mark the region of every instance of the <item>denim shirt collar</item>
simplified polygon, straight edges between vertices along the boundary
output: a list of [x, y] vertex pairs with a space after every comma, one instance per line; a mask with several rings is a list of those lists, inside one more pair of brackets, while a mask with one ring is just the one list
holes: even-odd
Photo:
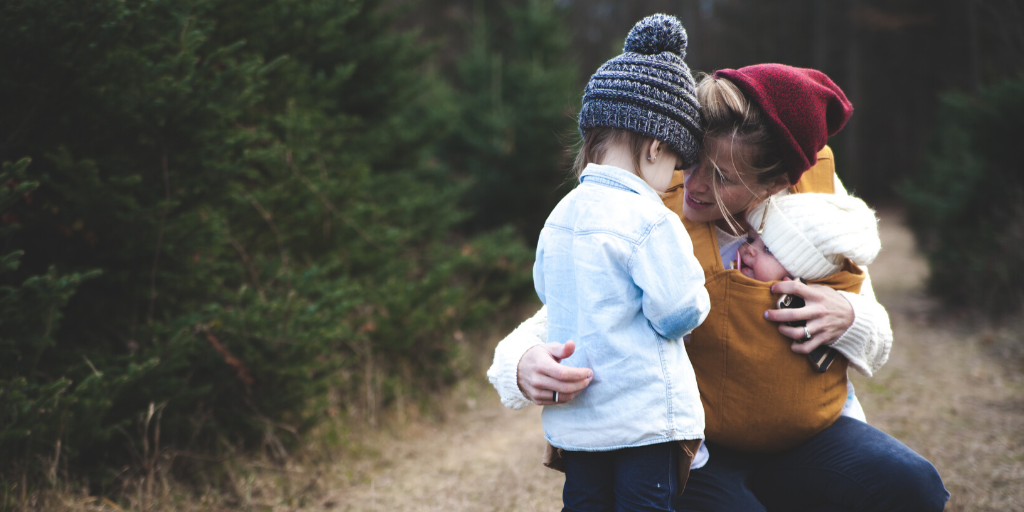
[[663, 202], [660, 195], [641, 178], [630, 171], [614, 166], [589, 163], [584, 170], [580, 177], [580, 183], [586, 181], [633, 192], [659, 203]]

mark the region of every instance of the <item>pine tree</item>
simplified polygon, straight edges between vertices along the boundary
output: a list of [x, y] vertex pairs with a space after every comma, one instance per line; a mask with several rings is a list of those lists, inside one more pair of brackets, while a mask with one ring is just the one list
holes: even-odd
[[[453, 232], [466, 215], [457, 206], [464, 192], [434, 156], [457, 107], [449, 89], [426, 65], [432, 54], [411, 36], [391, 29], [393, 20], [376, 1], [330, 2], [280, 0], [124, 2], [120, 0], [18, 0], [0, 5], [0, 161], [4, 161], [16, 194], [25, 194], [24, 183], [38, 183], [29, 200], [10, 201], [2, 215], [20, 229], [1, 232], [0, 332], [45, 332], [33, 341], [18, 335], [0, 335], [0, 353], [33, 358], [33, 365], [6, 366], [0, 378], [0, 415], [27, 410], [0, 437], [0, 476], [63, 467], [74, 473], [129, 463], [128, 478], [168, 463], [154, 447], [174, 448], [173, 467], [188, 467], [190, 454], [223, 450], [223, 439], [278, 455], [321, 416], [327, 387], [336, 388], [340, 406], [370, 419], [396, 395], [445, 385], [466, 371], [453, 331], [481, 318], [527, 282], [529, 254], [506, 229], [465, 240]], [[110, 472], [95, 471], [91, 480], [106, 486]], [[38, 294], [37, 304], [15, 298]]]
[[463, 26], [465, 55], [453, 66], [455, 88], [460, 98], [457, 124], [445, 147], [445, 155], [455, 168], [471, 178], [472, 186], [464, 204], [475, 214], [469, 222], [470, 229], [479, 231], [511, 223], [530, 244], [534, 244], [545, 219], [559, 199], [572, 188], [567, 147], [578, 139], [575, 121], [581, 88], [577, 82], [577, 71], [568, 54], [570, 35], [563, 28], [562, 17], [567, 14], [552, 2], [535, 0], [517, 2], [474, 2], [465, 9], [469, 16]]
[[976, 95], [951, 92], [943, 95], [937, 124], [924, 169], [904, 182], [899, 189], [907, 204], [908, 220], [928, 258], [931, 270], [929, 283], [932, 292], [957, 308], [971, 310], [995, 318], [1020, 314], [1024, 301], [1024, 257], [1019, 249], [1024, 245], [1024, 175], [1016, 147], [1017, 138], [1024, 130], [1024, 74], [1014, 79], [981, 89]]

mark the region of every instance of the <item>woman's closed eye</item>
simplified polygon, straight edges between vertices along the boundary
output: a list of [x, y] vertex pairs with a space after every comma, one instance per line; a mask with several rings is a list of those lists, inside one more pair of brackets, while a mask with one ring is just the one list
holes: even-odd
[[715, 168], [714, 173], [715, 180], [720, 184], [727, 184], [731, 183], [720, 170], [716, 169]]

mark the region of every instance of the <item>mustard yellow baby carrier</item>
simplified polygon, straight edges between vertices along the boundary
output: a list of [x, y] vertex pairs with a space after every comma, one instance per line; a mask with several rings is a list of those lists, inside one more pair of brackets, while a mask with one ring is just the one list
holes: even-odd
[[[760, 282], [723, 267], [713, 223], [694, 223], [684, 217], [682, 211], [683, 194], [681, 173], [677, 173], [664, 199], [664, 204], [680, 216], [692, 240], [696, 257], [704, 269], [712, 308], [705, 322], [692, 333], [686, 349], [695, 372], [706, 416], [705, 436], [708, 441], [746, 452], [775, 452], [793, 447], [828, 427], [838, 418], [847, 396], [847, 360], [840, 355], [824, 374], [813, 368], [805, 356], [791, 351], [792, 340], [778, 333], [778, 324], [766, 320], [762, 314], [773, 307], [778, 296], [770, 292], [771, 282]], [[818, 155], [817, 164], [806, 172], [791, 190], [795, 193], [809, 192], [834, 193], [834, 164], [831, 150], [827, 146]], [[808, 282], [828, 286], [857, 294], [864, 279], [863, 271], [847, 260], [841, 271], [824, 279]]]

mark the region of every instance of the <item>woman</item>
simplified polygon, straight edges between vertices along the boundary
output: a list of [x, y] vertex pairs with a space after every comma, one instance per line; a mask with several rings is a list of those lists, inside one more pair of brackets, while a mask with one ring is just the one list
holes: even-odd
[[[840, 129], [852, 110], [841, 90], [821, 73], [773, 64], [719, 72], [699, 84], [697, 98], [703, 109], [703, 128], [708, 132], [699, 163], [681, 175], [663, 201], [683, 218], [685, 225], [709, 232], [721, 260], [699, 256], [710, 284], [745, 238], [745, 212], [774, 195], [808, 190], [846, 193], [832, 172], [827, 137]], [[948, 495], [932, 465], [892, 437], [860, 421], [842, 417], [830, 420], [816, 435], [782, 451], [738, 449], [718, 444], [712, 436], [694, 460], [685, 492], [675, 505], [682, 510], [942, 510]], [[858, 294], [838, 292], [830, 288], [793, 282], [777, 282], [770, 290], [776, 294], [793, 294], [805, 298], [805, 308], [765, 311], [764, 318], [778, 324], [777, 331], [794, 342], [789, 350], [802, 355], [825, 343], [840, 351], [856, 370], [869, 376], [886, 361], [892, 338], [884, 308], [876, 302], [868, 279]], [[574, 343], [547, 344], [546, 310], [542, 310], [499, 344], [489, 375], [507, 407], [518, 408], [531, 403], [548, 405], [572, 400], [590, 384], [590, 369], [566, 367], [558, 362], [574, 353]], [[712, 314], [750, 308], [749, 304], [727, 295], [718, 303], [712, 291]], [[706, 359], [706, 348], [724, 340], [707, 340], [686, 347], [696, 371]], [[726, 383], [746, 377], [704, 367], [704, 378]], [[771, 403], [786, 390], [767, 385], [763, 392]], [[817, 183], [810, 185], [803, 173], [814, 166]], [[601, 80], [597, 71], [584, 98], [584, 112], [595, 80]], [[785, 323], [806, 320], [800, 328]], [[702, 397], [706, 386], [698, 374]], [[765, 361], [766, 375], [775, 370]], [[821, 168], [831, 180], [821, 181]]]

